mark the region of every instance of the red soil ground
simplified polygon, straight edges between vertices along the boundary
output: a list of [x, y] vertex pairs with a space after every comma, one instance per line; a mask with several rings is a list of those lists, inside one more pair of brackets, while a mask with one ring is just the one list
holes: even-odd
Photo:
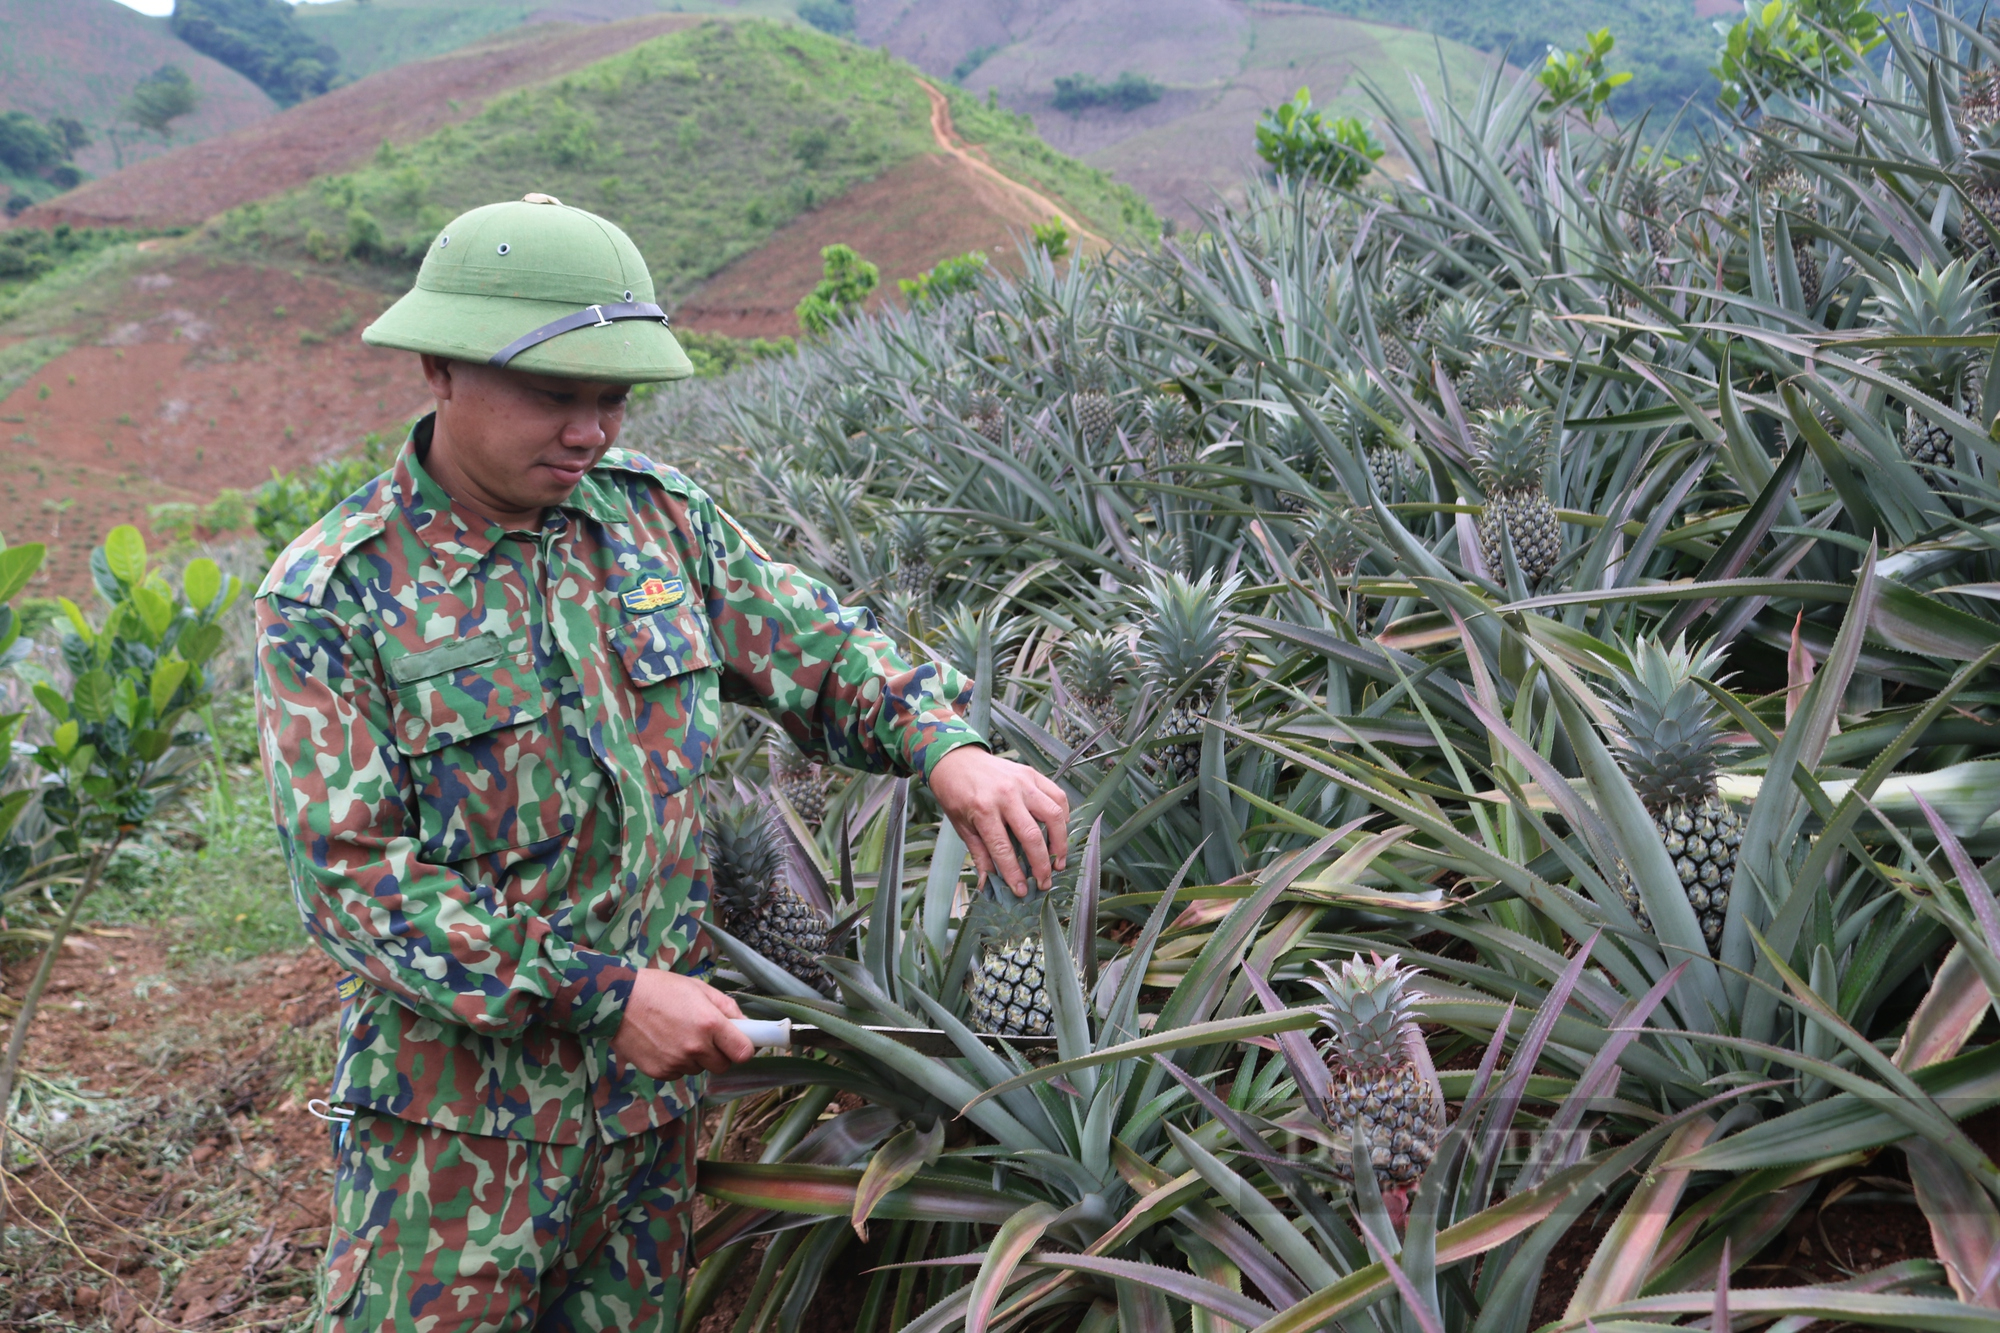
[[117, 311], [85, 341], [47, 364], [0, 404], [0, 528], [11, 541], [47, 541], [51, 552], [34, 592], [74, 594], [89, 587], [88, 551], [109, 527], [127, 521], [147, 527], [147, 506], [170, 501], [206, 502], [225, 488], [249, 489], [268, 479], [273, 468], [288, 470], [353, 448], [368, 431], [396, 432], [429, 401], [409, 356], [364, 347], [357, 335], [387, 302], [382, 294], [283, 269], [173, 256], [171, 242], [157, 263], [125, 280]]
[[374, 75], [228, 135], [194, 144], [85, 185], [21, 216], [21, 225], [159, 227], [197, 224], [219, 212], [365, 162], [383, 141], [410, 142], [476, 115], [487, 101], [517, 87], [550, 79], [613, 55], [647, 39], [700, 22], [700, 17], [661, 14], [553, 33], [546, 27], [518, 30], [488, 42]]

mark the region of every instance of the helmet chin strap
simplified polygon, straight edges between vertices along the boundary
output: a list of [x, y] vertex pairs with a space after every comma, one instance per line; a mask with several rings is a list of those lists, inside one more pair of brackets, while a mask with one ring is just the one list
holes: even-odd
[[588, 327], [599, 327], [626, 320], [657, 320], [662, 326], [669, 325], [668, 317], [661, 307], [651, 302], [620, 302], [593, 305], [544, 325], [513, 341], [490, 357], [488, 364], [495, 367], [505, 367], [520, 354], [542, 343], [569, 332]]

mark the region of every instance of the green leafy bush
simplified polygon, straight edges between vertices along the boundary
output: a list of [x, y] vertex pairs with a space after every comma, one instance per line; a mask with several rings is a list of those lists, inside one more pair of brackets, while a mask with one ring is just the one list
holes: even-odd
[[1255, 126], [1258, 155], [1282, 176], [1316, 179], [1340, 189], [1351, 188], [1373, 169], [1373, 164], [1384, 155], [1385, 149], [1362, 120], [1351, 116], [1329, 117], [1312, 105], [1309, 88], [1301, 87], [1292, 100], [1266, 111]]
[[169, 64], [160, 67], [139, 81], [121, 111], [123, 117], [164, 139], [169, 138], [172, 122], [192, 113], [199, 105], [199, 92], [186, 72], [177, 65]]
[[1714, 27], [1725, 39], [1712, 72], [1723, 85], [1718, 100], [1728, 107], [1760, 104], [1771, 93], [1794, 94], [1812, 86], [1815, 80], [1840, 76], [1854, 64], [1849, 49], [1863, 55], [1885, 40], [1879, 15], [1863, 0], [1744, 0], [1744, 16], [1733, 24], [1718, 19]]
[[1616, 41], [1607, 27], [1586, 34], [1584, 47], [1570, 52], [1551, 47], [1537, 79], [1547, 92], [1537, 109], [1547, 114], [1573, 108], [1581, 113], [1592, 124], [1615, 90], [1631, 80], [1630, 72], [1606, 73], [1605, 61]]
[[989, 266], [985, 253], [976, 251], [940, 261], [936, 266], [912, 279], [901, 279], [898, 283], [900, 289], [912, 306], [921, 308], [936, 304], [950, 297], [976, 290], [980, 279]]
[[801, 19], [821, 31], [837, 37], [846, 37], [854, 33], [855, 17], [851, 0], [800, 0], [797, 11]]
[[822, 249], [823, 278], [797, 306], [796, 315], [802, 328], [809, 334], [824, 334], [859, 311], [863, 303], [879, 284], [879, 268], [861, 257], [851, 247], [836, 243]]
[[252, 524], [265, 541], [268, 556], [274, 559], [298, 536], [341, 501], [388, 468], [393, 454], [384, 436], [370, 432], [358, 451], [287, 474], [276, 473], [253, 494]]

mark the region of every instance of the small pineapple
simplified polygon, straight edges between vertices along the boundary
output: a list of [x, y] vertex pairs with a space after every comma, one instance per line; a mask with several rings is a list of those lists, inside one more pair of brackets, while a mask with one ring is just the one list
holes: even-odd
[[1085, 443], [1093, 447], [1100, 445], [1110, 437], [1114, 424], [1113, 408], [1108, 389], [1110, 369], [1108, 360], [1101, 356], [1092, 356], [1084, 363], [1079, 375], [1079, 383], [1072, 395], [1071, 404], [1077, 426]]
[[1960, 241], [1978, 261], [1981, 269], [1989, 271], [2000, 264], [2000, 253], [1987, 229], [1987, 224], [2000, 226], [2000, 173], [1976, 171], [1963, 183], [1965, 207], [1960, 216]]
[[1795, 238], [1792, 245], [1794, 264], [1799, 278], [1803, 302], [1809, 311], [1818, 305], [1823, 285], [1823, 269], [1816, 251], [1809, 241]]
[[[1875, 283], [1875, 306], [1888, 331], [1901, 336], [1972, 336], [1990, 332], [1980, 291], [1967, 261], [1958, 259], [1939, 271], [1926, 260], [1916, 272], [1890, 261], [1890, 281]], [[1977, 412], [1982, 390], [1979, 361], [1973, 349], [1964, 347], [1900, 347], [1893, 352], [1890, 365], [1915, 390], [1945, 405]], [[1955, 465], [1955, 447], [1950, 433], [1907, 405], [1902, 450], [1913, 463], [1925, 469], [1949, 470]]]
[[[1423, 1040], [1412, 1013], [1413, 1001], [1405, 987], [1418, 970], [1399, 968], [1399, 956], [1364, 961], [1353, 957], [1337, 968], [1319, 963], [1324, 980], [1307, 979], [1326, 1001], [1313, 1007], [1329, 1032], [1324, 1051], [1331, 1078], [1328, 1112], [1366, 1152], [1381, 1192], [1407, 1198], [1432, 1161], [1446, 1125], [1441, 1091], [1416, 1062], [1412, 1047]], [[1337, 1157], [1332, 1166], [1342, 1179], [1352, 1180], [1352, 1159]]]
[[1195, 423], [1184, 399], [1176, 395], [1158, 395], [1148, 401], [1143, 410], [1144, 430], [1141, 445], [1156, 467], [1177, 468], [1191, 462], [1195, 454], [1194, 435]]
[[1746, 166], [1749, 183], [1760, 197], [1780, 205], [1795, 204], [1811, 199], [1813, 190], [1810, 180], [1797, 165], [1793, 155], [1794, 145], [1789, 133], [1774, 132], [1760, 135], [1750, 150]]
[[1464, 411], [1473, 413], [1521, 404], [1526, 370], [1521, 356], [1503, 348], [1487, 347], [1475, 355], [1468, 370], [1453, 386]]
[[710, 864], [713, 899], [724, 929], [789, 974], [831, 996], [834, 987], [817, 960], [826, 952], [827, 924], [818, 911], [786, 883], [785, 861], [765, 810], [756, 804], [713, 801], [705, 819], [704, 840]]
[[1336, 498], [1324, 512], [1304, 523], [1294, 561], [1303, 573], [1325, 572], [1337, 578], [1344, 578], [1352, 573], [1369, 550], [1366, 534], [1375, 530], [1372, 514]]
[[1450, 375], [1459, 375], [1467, 369], [1486, 341], [1486, 311], [1483, 303], [1475, 298], [1459, 298], [1439, 305], [1426, 320], [1423, 332], [1431, 359], [1441, 363]]
[[1212, 571], [1194, 582], [1176, 572], [1151, 574], [1141, 593], [1142, 607], [1135, 651], [1146, 687], [1161, 700], [1179, 693], [1179, 699], [1158, 722], [1158, 735], [1171, 740], [1164, 753], [1177, 786], [1197, 776], [1207, 716], [1226, 681], [1226, 658], [1233, 641], [1234, 618], [1227, 607], [1242, 581], [1236, 574], [1218, 584]]
[[1989, 128], [2000, 121], [2000, 67], [1988, 66], [1969, 72], [1962, 81], [1958, 115], [1961, 126], [1964, 130], [1975, 132]]
[[1133, 658], [1127, 634], [1117, 628], [1078, 634], [1065, 639], [1055, 659], [1055, 671], [1062, 688], [1053, 719], [1057, 737], [1075, 750], [1097, 738], [1097, 745], [1116, 741], [1123, 735], [1125, 716], [1117, 695], [1133, 671]]
[[990, 443], [997, 446], [1004, 442], [1006, 427], [1004, 404], [998, 394], [989, 389], [973, 391], [968, 401], [965, 424]]
[[891, 582], [892, 590], [907, 595], [921, 606], [929, 602], [935, 587], [935, 574], [930, 559], [930, 527], [927, 515], [917, 511], [903, 511], [893, 516], [890, 523], [889, 538], [895, 564]]
[[1400, 376], [1406, 377], [1412, 372], [1413, 364], [1408, 342], [1407, 321], [1397, 312], [1391, 310], [1377, 314], [1376, 325], [1385, 367]]
[[1503, 532], [1525, 581], [1531, 587], [1547, 576], [1561, 554], [1561, 528], [1544, 484], [1552, 421], [1545, 410], [1515, 406], [1482, 413], [1473, 431], [1478, 452], [1475, 470], [1488, 498], [1477, 528], [1480, 555], [1495, 580], [1504, 577]]
[[808, 826], [816, 827], [824, 821], [827, 799], [826, 779], [822, 767], [810, 759], [788, 735], [780, 730], [772, 730], [767, 746], [767, 764], [772, 786]]
[[[1718, 707], [1696, 679], [1709, 676], [1721, 659], [1718, 649], [1688, 650], [1683, 638], [1670, 647], [1641, 638], [1630, 647], [1631, 670], [1613, 673], [1620, 696], [1608, 705], [1619, 726], [1612, 735], [1618, 758], [1674, 862], [1682, 886], [1712, 953], [1719, 947], [1745, 824], [1719, 796], [1716, 776], [1721, 748]], [[1654, 929], [1630, 874], [1623, 874], [1619, 891], [1643, 930]]]
[[967, 978], [972, 1024], [977, 1031], [1005, 1036], [1047, 1036], [1053, 1031], [1054, 1013], [1046, 982], [1046, 947], [1042, 932], [1042, 902], [1048, 895], [1032, 886], [1025, 898], [1018, 898], [997, 875], [988, 875], [988, 883], [970, 911], [967, 925], [981, 941], [980, 957]]

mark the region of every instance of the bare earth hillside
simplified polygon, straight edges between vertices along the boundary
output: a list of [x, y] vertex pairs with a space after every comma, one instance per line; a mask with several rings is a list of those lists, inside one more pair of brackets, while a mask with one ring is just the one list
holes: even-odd
[[691, 17], [663, 14], [557, 32], [534, 28], [365, 78], [225, 137], [190, 146], [105, 179], [89, 183], [23, 215], [28, 225], [151, 226], [193, 225], [227, 209], [304, 183], [316, 176], [344, 171], [367, 161], [383, 141], [408, 142], [475, 116], [489, 100], [514, 88], [569, 73], [653, 37], [700, 21]]
[[57, 115], [74, 117], [86, 125], [95, 141], [78, 155], [77, 164], [93, 176], [111, 173], [121, 160], [128, 164], [166, 153], [172, 145], [117, 121], [118, 111], [141, 78], [166, 63], [176, 64], [187, 72], [201, 95], [198, 110], [172, 126], [174, 142], [188, 143], [226, 134], [273, 115], [277, 109], [262, 90], [239, 74], [173, 38], [165, 20], [145, 17], [114, 0], [0, 0], [0, 110], [20, 109], [44, 120]]

